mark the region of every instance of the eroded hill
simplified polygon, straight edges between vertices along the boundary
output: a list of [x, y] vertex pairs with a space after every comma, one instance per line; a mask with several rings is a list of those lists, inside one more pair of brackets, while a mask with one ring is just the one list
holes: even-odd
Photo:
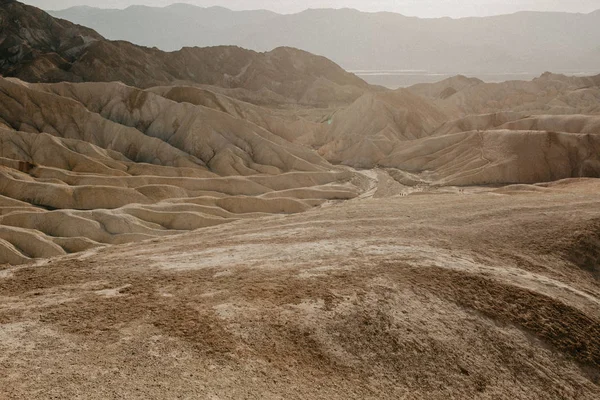
[[74, 84], [34, 85], [0, 78], [1, 123], [0, 134], [0, 180], [2, 239], [2, 262], [19, 263], [31, 258], [75, 252], [99, 245], [141, 240], [273, 213], [291, 213], [305, 211], [328, 200], [355, 198], [365, 185], [365, 178], [344, 168], [334, 167], [310, 149], [289, 142], [253, 123], [207, 107], [174, 102], [156, 94], [120, 84]]

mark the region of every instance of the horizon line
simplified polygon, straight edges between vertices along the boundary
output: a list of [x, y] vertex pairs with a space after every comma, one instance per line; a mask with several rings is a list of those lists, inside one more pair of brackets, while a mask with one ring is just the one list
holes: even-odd
[[506, 16], [527, 13], [550, 14], [588, 15], [600, 12], [600, 8], [589, 12], [553, 11], [527, 10], [523, 10], [512, 12], [487, 15], [478, 15], [454, 17], [448, 16], [426, 17], [415, 15], [404, 14], [400, 12], [387, 10], [373, 11], [366, 11], [351, 7], [339, 7], [307, 8], [300, 11], [285, 13], [263, 8], [249, 9], [234, 9], [218, 5], [208, 6], [201, 6], [191, 3], [176, 2], [163, 6], [150, 6], [142, 4], [134, 4], [121, 8], [116, 7], [112, 8], [109, 7], [105, 8], [96, 6], [82, 5], [78, 5], [60, 9], [48, 9], [39, 7], [46, 12], [61, 12], [74, 9], [86, 8], [95, 10], [118, 11], [124, 11], [131, 8], [140, 7], [154, 9], [165, 9], [174, 6], [182, 5], [200, 9], [222, 9], [234, 12], [247, 12], [258, 11], [269, 12], [277, 15], [286, 16], [296, 15], [304, 13], [308, 11], [341, 11], [345, 10], [368, 14], [392, 14], [408, 18], [425, 19], [449, 19], [456, 20], [478, 18], [488, 18]]

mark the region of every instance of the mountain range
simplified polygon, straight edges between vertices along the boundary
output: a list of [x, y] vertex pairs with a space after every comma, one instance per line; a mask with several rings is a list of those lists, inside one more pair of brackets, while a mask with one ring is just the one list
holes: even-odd
[[185, 4], [176, 4], [163, 8], [132, 6], [122, 10], [79, 7], [50, 12], [53, 16], [91, 27], [109, 39], [130, 41], [134, 43], [170, 51], [189, 46], [235, 45], [258, 51], [268, 51], [281, 46], [289, 46], [327, 57], [348, 70], [418, 70], [448, 73], [502, 73], [527, 71], [532, 74], [540, 74], [545, 71], [597, 71], [600, 64], [600, 11], [587, 14], [577, 14], [546, 12], [524, 12], [490, 17], [453, 19], [448, 18], [424, 19], [386, 12], [368, 13], [350, 9], [311, 9], [297, 14], [283, 15], [268, 11], [233, 11], [220, 7], [203, 8]]
[[33, 82], [88, 81], [118, 81], [141, 88], [169, 84], [173, 82], [214, 85], [223, 88], [264, 92], [260, 97], [265, 101], [285, 97], [289, 100], [313, 104], [325, 104], [356, 99], [368, 86], [364, 81], [325, 58], [292, 48], [278, 48], [266, 53], [259, 53], [234, 46], [222, 46], [203, 48], [188, 47], [169, 53], [153, 48], [138, 46], [125, 41], [109, 41], [91, 29], [62, 20], [53, 18], [41, 10], [31, 7], [24, 7], [9, 1], [0, 10], [3, 26], [0, 36], [0, 74]]

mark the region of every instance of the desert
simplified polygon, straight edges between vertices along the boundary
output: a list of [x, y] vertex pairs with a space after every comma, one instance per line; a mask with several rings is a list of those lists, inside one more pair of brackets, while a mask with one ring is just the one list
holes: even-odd
[[[0, 399], [280, 399], [598, 399], [600, 393], [600, 75], [578, 76], [547, 72], [527, 81], [488, 82], [459, 74], [436, 82], [391, 89], [367, 82], [326, 57], [287, 45], [263, 51], [230, 45], [165, 50], [107, 38], [95, 31], [15, 0], [0, 0]], [[257, 13], [254, 18], [274, 18], [270, 13]]]

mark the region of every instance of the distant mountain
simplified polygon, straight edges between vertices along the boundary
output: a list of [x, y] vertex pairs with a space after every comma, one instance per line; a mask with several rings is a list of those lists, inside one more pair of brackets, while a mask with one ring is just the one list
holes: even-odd
[[157, 47], [166, 51], [178, 50], [183, 47], [224, 45], [231, 44], [220, 40], [222, 36], [234, 31], [247, 24], [261, 24], [279, 15], [268, 11], [247, 11], [233, 12], [225, 8], [219, 7], [203, 8], [186, 4], [176, 4], [163, 8], [156, 8], [145, 6], [132, 6], [123, 10], [115, 9], [100, 9], [84, 6], [70, 8], [66, 10], [48, 13], [57, 17], [90, 27], [103, 34], [107, 39], [116, 40], [126, 40], [136, 44], [152, 47]]
[[186, 48], [170, 53], [154, 48], [141, 47], [124, 41], [109, 41], [90, 29], [55, 18], [40, 10], [15, 1], [3, 0], [0, 10], [0, 74], [9, 77], [15, 77], [29, 82], [90, 81], [101, 82], [120, 81], [126, 84], [143, 88], [174, 83], [213, 85], [230, 89], [241, 89], [253, 92], [262, 91], [261, 98], [278, 98], [282, 101], [291, 101], [306, 104], [327, 106], [332, 103], [350, 102], [361, 96], [369, 87], [367, 83], [325, 58], [292, 48], [278, 48], [267, 53], [259, 53], [233, 46], [226, 46], [203, 48]]
[[258, 51], [268, 51], [279, 46], [290, 46], [328, 57], [348, 70], [403, 69], [437, 71], [448, 73], [518, 72], [527, 71], [537, 74], [547, 70], [597, 70], [600, 63], [600, 12], [585, 14], [527, 12], [483, 18], [442, 19], [421, 19], [393, 13], [366, 13], [348, 9], [316, 9], [290, 15], [282, 15], [267, 11], [233, 11], [218, 7], [204, 8], [188, 5], [177, 4], [163, 8], [136, 6], [121, 10], [105, 10], [86, 7], [77, 7], [51, 13], [52, 15], [94, 28], [110, 39], [122, 39], [146, 46], [156, 46], [164, 50], [175, 50], [185, 46], [237, 45]]

